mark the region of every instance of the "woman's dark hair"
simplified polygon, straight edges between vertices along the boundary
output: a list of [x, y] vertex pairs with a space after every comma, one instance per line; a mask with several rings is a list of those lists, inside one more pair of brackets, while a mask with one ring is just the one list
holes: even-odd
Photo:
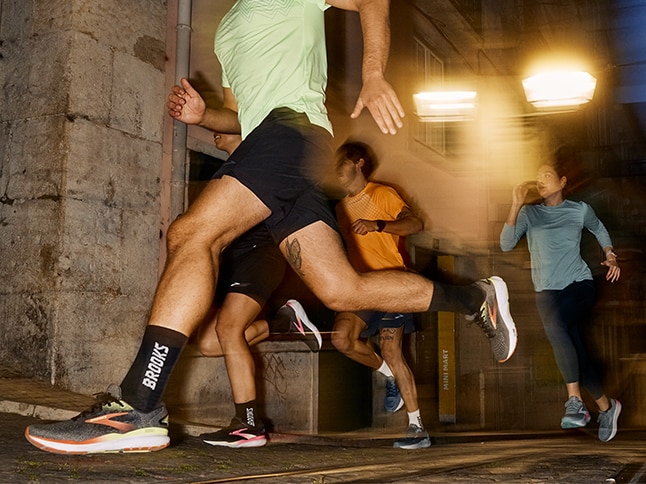
[[583, 183], [584, 179], [581, 163], [575, 150], [570, 147], [561, 147], [556, 149], [551, 160], [547, 164], [551, 166], [557, 174], [559, 178], [565, 176], [567, 179], [566, 192], [570, 192], [578, 187]]
[[364, 164], [362, 168], [362, 172], [365, 178], [369, 179], [376, 167], [377, 161], [373, 151], [367, 144], [361, 142], [351, 141], [347, 141], [337, 149], [337, 164], [346, 159], [353, 161], [356, 165], [360, 159], [364, 159]]

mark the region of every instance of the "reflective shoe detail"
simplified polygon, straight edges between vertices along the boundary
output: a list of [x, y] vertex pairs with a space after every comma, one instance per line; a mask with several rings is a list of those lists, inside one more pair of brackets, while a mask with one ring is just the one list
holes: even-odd
[[146, 452], [159, 450], [168, 446], [170, 441], [168, 434], [168, 413], [164, 405], [148, 413], [140, 412], [121, 399], [121, 390], [119, 386], [111, 384], [105, 393], [96, 394], [97, 401], [94, 406], [68, 421], [33, 425], [28, 426], [25, 431], [25, 437], [30, 443], [44, 451], [66, 454], [83, 454], [121, 452]]
[[611, 407], [605, 412], [600, 412], [596, 421], [599, 423], [598, 438], [603, 442], [607, 442], [614, 438], [617, 431], [617, 421], [622, 409], [621, 403], [615, 399], [610, 399]]
[[576, 396], [571, 396], [565, 404], [565, 414], [561, 421], [561, 429], [568, 429], [585, 427], [591, 419], [590, 414], [584, 403]]
[[408, 450], [421, 449], [431, 447], [431, 441], [428, 432], [423, 428], [414, 424], [410, 424], [407, 429], [406, 436], [404, 438], [397, 440], [393, 443], [393, 447]]
[[514, 353], [517, 343], [517, 330], [509, 309], [508, 289], [506, 283], [498, 275], [475, 282], [485, 293], [485, 299], [475, 320], [488, 338], [495, 358], [500, 363], [507, 361]]
[[318, 329], [309, 319], [304, 309], [300, 303], [294, 299], [290, 299], [278, 311], [289, 312], [291, 324], [290, 322], [289, 332], [298, 334], [302, 337], [304, 341], [313, 352], [318, 352], [322, 345], [322, 339]]
[[264, 425], [261, 423], [255, 426], [251, 426], [246, 424], [237, 417], [234, 417], [229, 426], [213, 433], [207, 433], [200, 435], [201, 440], [207, 444], [215, 446], [223, 446], [233, 448], [243, 448], [260, 447], [265, 445], [267, 441]]
[[384, 407], [387, 412], [396, 412], [403, 407], [404, 403], [394, 377], [386, 377], [386, 394], [384, 402]]

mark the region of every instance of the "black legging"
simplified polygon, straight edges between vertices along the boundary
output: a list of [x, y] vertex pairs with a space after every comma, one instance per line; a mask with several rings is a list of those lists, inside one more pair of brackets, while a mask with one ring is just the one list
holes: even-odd
[[536, 293], [536, 305], [546, 333], [552, 347], [557, 365], [566, 384], [577, 382], [596, 400], [603, 395], [601, 380], [593, 362], [589, 356], [582, 337], [581, 331], [589, 320], [596, 296], [594, 281], [589, 280], [575, 282], [561, 290], [546, 290]]

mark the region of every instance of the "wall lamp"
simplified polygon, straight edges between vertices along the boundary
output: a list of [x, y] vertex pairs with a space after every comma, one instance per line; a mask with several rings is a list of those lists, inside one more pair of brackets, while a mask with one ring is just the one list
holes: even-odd
[[[592, 100], [596, 86], [596, 78], [584, 71], [560, 70], [551, 70], [534, 75], [522, 81], [527, 101], [533, 105], [540, 114], [549, 114], [576, 110], [582, 105]], [[469, 120], [475, 116], [478, 100], [478, 94], [474, 91], [430, 91], [413, 94], [417, 117], [423, 122], [448, 122]]]
[[414, 94], [414, 101], [416, 108], [416, 113], [422, 122], [446, 122], [468, 120], [474, 117], [477, 105], [477, 93], [473, 91], [433, 91]]
[[596, 79], [587, 72], [579, 71], [555, 70], [537, 74], [522, 81], [523, 86], [527, 100], [538, 110], [569, 110], [576, 109], [581, 105], [587, 103], [592, 99], [596, 86]]

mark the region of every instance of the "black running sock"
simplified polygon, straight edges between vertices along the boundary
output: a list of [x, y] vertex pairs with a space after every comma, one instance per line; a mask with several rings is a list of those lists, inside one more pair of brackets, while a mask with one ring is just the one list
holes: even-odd
[[122, 399], [138, 410], [145, 412], [149, 412], [158, 407], [173, 368], [180, 354], [188, 339], [185, 335], [174, 330], [158, 326], [147, 325], [139, 351], [129, 371], [121, 384], [122, 394]]
[[255, 427], [258, 423], [256, 419], [256, 400], [252, 400], [246, 403], [238, 404], [236, 402], [235, 407], [236, 417], [248, 425]]
[[481, 306], [485, 296], [483, 290], [474, 284], [466, 286], [449, 285], [434, 281], [434, 290], [432, 299], [428, 311], [433, 312], [440, 311], [444, 311], [470, 315], [478, 312]]

